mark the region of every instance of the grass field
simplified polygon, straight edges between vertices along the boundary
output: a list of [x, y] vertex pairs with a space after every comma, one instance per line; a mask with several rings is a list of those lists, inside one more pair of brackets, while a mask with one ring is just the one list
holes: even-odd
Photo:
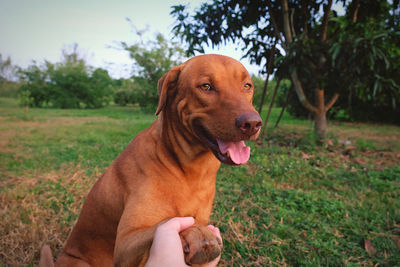
[[[255, 143], [251, 143], [252, 153], [250, 163], [240, 167], [222, 166], [217, 179], [217, 193], [211, 222], [220, 228], [224, 239], [224, 248], [221, 266], [400, 266], [400, 128], [395, 126], [340, 123], [330, 123], [329, 128], [329, 138], [325, 145], [316, 147], [311, 134], [312, 126], [309, 121], [295, 120], [286, 113], [278, 129], [269, 129], [268, 134]], [[113, 106], [97, 110], [74, 110], [30, 109], [26, 112], [12, 99], [0, 98], [0, 266], [33, 266], [38, 264], [40, 246], [50, 244], [55, 255], [59, 252], [78, 215], [87, 192], [96, 180], [138, 132], [145, 128], [156, 118], [152, 115], [143, 115], [134, 107], [119, 107]], [[271, 119], [271, 126], [275, 121], [279, 110], [274, 110]]]

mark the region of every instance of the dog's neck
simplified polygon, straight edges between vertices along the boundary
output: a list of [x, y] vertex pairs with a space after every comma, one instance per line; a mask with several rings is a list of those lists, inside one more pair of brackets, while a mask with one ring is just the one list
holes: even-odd
[[[184, 174], [185, 173], [195, 175], [200, 175], [206, 173], [215, 176], [220, 166], [220, 162], [208, 148], [196, 137], [181, 124], [177, 122], [176, 118], [167, 115], [162, 112], [157, 119], [156, 123], [157, 125], [157, 129], [160, 139], [159, 146], [163, 146], [164, 148], [159, 147], [159, 151], [163, 151], [168, 154], [167, 159], [175, 161], [173, 166], [178, 166]], [[207, 168], [200, 168], [197, 166], [207, 166]]]
[[[180, 125], [176, 125], [173, 121], [167, 120], [161, 113], [157, 119], [150, 128], [150, 133], [154, 146], [154, 156], [158, 161], [158, 166], [162, 166], [161, 168], [163, 172], [162, 179], [170, 185], [176, 185], [177, 195], [178, 198], [182, 197], [186, 201], [177, 201], [177, 203], [184, 203], [186, 204], [176, 206], [179, 216], [193, 216], [199, 224], [207, 224], [212, 209], [212, 205], [215, 193], [217, 172], [221, 163], [208, 148], [204, 147], [204, 145]], [[180, 188], [186, 188], [182, 192]]]

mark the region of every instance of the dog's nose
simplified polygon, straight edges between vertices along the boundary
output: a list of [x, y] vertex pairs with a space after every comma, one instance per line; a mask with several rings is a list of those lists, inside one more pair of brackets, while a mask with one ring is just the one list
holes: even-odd
[[253, 112], [251, 113], [246, 113], [241, 115], [237, 118], [235, 122], [237, 127], [241, 130], [242, 133], [248, 136], [252, 136], [258, 132], [262, 124], [262, 120], [258, 113]]

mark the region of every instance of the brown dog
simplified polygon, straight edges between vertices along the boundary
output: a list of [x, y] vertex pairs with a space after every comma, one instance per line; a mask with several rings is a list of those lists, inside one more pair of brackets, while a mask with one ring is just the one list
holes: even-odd
[[[185, 261], [189, 264], [201, 264], [210, 261], [218, 256], [221, 250], [219, 241], [209, 229], [205, 226], [208, 222], [215, 193], [216, 175], [221, 162], [232, 165], [239, 165], [248, 161], [250, 150], [242, 141], [257, 138], [262, 121], [252, 105], [253, 87], [251, 79], [245, 68], [237, 61], [228, 57], [217, 55], [205, 55], [192, 58], [180, 66], [174, 67], [159, 80], [158, 87], [160, 97], [157, 111], [158, 119], [143, 132], [139, 133], [96, 183], [88, 195], [79, 218], [69, 237], [63, 250], [56, 263], [57, 266], [133, 266], [142, 266], [146, 263], [155, 230], [159, 224], [170, 218], [180, 216], [193, 216], [198, 224], [180, 233], [185, 254]], [[42, 250], [41, 265], [52, 265], [49, 247], [45, 246]]]

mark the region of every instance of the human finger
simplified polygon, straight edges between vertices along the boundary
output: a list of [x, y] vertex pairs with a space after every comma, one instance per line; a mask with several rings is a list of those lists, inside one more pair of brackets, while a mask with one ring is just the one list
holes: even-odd
[[207, 228], [209, 228], [216, 236], [221, 242], [222, 245], [222, 239], [219, 228], [212, 225], [208, 225]]
[[178, 232], [178, 233], [188, 228], [194, 224], [194, 218], [192, 217], [176, 217], [171, 219], [165, 223], [159, 226], [158, 229], [160, 231], [167, 231], [172, 230]]

